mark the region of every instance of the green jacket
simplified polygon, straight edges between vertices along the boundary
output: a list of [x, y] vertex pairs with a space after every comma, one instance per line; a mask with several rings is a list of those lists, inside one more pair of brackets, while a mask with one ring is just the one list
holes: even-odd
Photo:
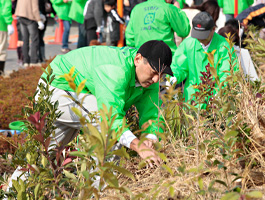
[[185, 2], [186, 4], [185, 0], [177, 0], [177, 1], [179, 4], [181, 9], [183, 9]]
[[84, 18], [83, 13], [85, 5], [87, 1], [88, 0], [73, 0], [72, 3], [70, 10], [69, 17], [73, 20], [81, 24], [85, 23], [84, 22]]
[[[193, 94], [197, 91], [191, 86], [201, 83], [200, 77], [202, 76], [200, 72], [206, 72], [205, 66], [209, 63], [207, 58], [207, 54], [205, 54], [203, 49], [199, 41], [194, 38], [190, 37], [187, 38], [180, 44], [173, 57], [171, 67], [173, 73], [177, 80], [177, 83], [180, 83], [186, 79], [184, 87], [184, 93], [185, 101], [190, 100], [192, 94]], [[225, 38], [221, 36], [216, 33], [215, 32], [207, 52], [212, 52], [213, 50], [217, 50], [214, 54], [214, 64], [215, 68], [217, 67], [217, 74], [221, 82], [225, 80], [227, 74], [222, 71], [230, 71], [229, 58], [228, 50], [225, 47], [229, 49], [229, 45], [225, 39]], [[235, 53], [233, 56], [236, 57]]]
[[[52, 84], [52, 86], [63, 90], [72, 91], [64, 77], [59, 76], [69, 73], [70, 69], [75, 65], [75, 74], [78, 74], [74, 82], [78, 85], [86, 78], [85, 88], [82, 92], [91, 92], [96, 98], [99, 111], [104, 103], [109, 109], [112, 105], [114, 109], [112, 115], [118, 114], [113, 125], [116, 130], [121, 126], [127, 110], [134, 104], [139, 112], [139, 122], [141, 126], [149, 120], [157, 121], [158, 115], [158, 110], [155, 104], [158, 103], [159, 84], [157, 83], [145, 88], [136, 85], [134, 58], [137, 52], [136, 48], [123, 47], [123, 48], [103, 46], [94, 46], [90, 47], [86, 47], [74, 50], [64, 55], [58, 55], [50, 64], [56, 77]], [[156, 123], [152, 123], [144, 132], [154, 134], [157, 131], [163, 132], [163, 130], [158, 128]], [[41, 76], [46, 77], [45, 73]], [[127, 128], [124, 132], [128, 130]]]
[[185, 13], [175, 6], [171, 4], [165, 2], [165, 0], [149, 0], [146, 2], [140, 3], [134, 7], [131, 13], [130, 20], [125, 33], [126, 41], [126, 45], [139, 48], [144, 42], [151, 40], [161, 40], [165, 42], [171, 49], [173, 54], [177, 48], [177, 47], [174, 41], [174, 32], [176, 32], [179, 37], [185, 37], [189, 34], [190, 30], [190, 26], [189, 21]]
[[7, 27], [10, 23], [11, 25], [13, 20], [12, 15], [12, 4], [11, 0], [0, 0], [0, 31], [4, 31], [7, 32]]
[[71, 5], [71, 3], [73, 2], [69, 1], [66, 3], [63, 2], [63, 0], [51, 0], [52, 4], [53, 7], [58, 17], [59, 18], [63, 20], [70, 21], [71, 21], [71, 18], [69, 17], [69, 13]]
[[[235, 3], [234, 5], [234, 0], [216, 0], [218, 1], [218, 5], [222, 8], [223, 8], [223, 13], [226, 14], [234, 14], [234, 9]], [[254, 0], [238, 0], [238, 14], [239, 14], [244, 10], [251, 6], [254, 2]]]

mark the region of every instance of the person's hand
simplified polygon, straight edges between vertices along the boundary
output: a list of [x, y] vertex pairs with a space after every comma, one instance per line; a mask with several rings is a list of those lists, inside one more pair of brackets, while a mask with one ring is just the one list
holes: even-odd
[[38, 29], [43, 30], [44, 29], [44, 25], [42, 21], [38, 21]]
[[149, 147], [143, 143], [142, 142], [139, 146], [139, 139], [136, 138], [131, 142], [130, 147], [131, 149], [136, 151], [142, 159], [144, 159], [146, 162], [151, 168], [155, 166], [159, 166], [162, 161], [160, 157], [158, 156], [156, 151], [153, 149]]
[[63, 0], [64, 3], [67, 3], [69, 1], [67, 0]]
[[129, 0], [124, 0], [123, 4], [124, 2], [124, 6], [128, 6], [126, 7], [130, 6], [130, 4]]
[[11, 24], [7, 26], [8, 31], [8, 35], [12, 35], [14, 33], [14, 29], [13, 24], [12, 26]]
[[47, 20], [46, 19], [45, 15], [41, 14], [40, 15], [41, 20], [43, 23]]
[[147, 138], [143, 143], [148, 147], [154, 149], [154, 143], [158, 142], [156, 141], [158, 140], [149, 139]]

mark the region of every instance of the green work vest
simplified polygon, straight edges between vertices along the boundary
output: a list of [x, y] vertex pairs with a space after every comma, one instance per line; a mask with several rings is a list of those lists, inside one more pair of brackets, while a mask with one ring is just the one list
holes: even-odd
[[71, 17], [70, 19], [69, 15], [71, 4], [73, 2], [69, 1], [66, 3], [63, 2], [63, 0], [51, 0], [52, 4], [53, 7], [58, 17], [63, 20], [70, 21], [71, 21]]
[[[222, 8], [223, 8], [223, 13], [226, 14], [234, 14], [235, 5], [235, 1], [233, 0], [216, 0], [218, 1], [218, 5]], [[244, 10], [251, 6], [254, 2], [254, 0], [238, 0], [238, 14], [239, 14]]]
[[[184, 40], [180, 45], [176, 51], [173, 57], [171, 67], [173, 73], [176, 78], [178, 83], [180, 83], [186, 79], [184, 87], [184, 93], [185, 101], [190, 100], [192, 94], [193, 94], [197, 91], [191, 86], [201, 83], [200, 77], [202, 76], [200, 72], [207, 72], [205, 67], [208, 63], [207, 55], [204, 51], [200, 42], [196, 38], [189, 37]], [[222, 71], [230, 71], [229, 58], [228, 50], [225, 47], [229, 49], [229, 45], [225, 39], [225, 38], [221, 36], [216, 33], [214, 33], [212, 40], [207, 52], [211, 52], [216, 49], [214, 56], [214, 65], [217, 70], [217, 74], [221, 82], [225, 80], [227, 74]], [[238, 71], [238, 65], [233, 69]], [[237, 54], [233, 54], [233, 58], [235, 58]], [[233, 48], [231, 52], [235, 51]]]
[[186, 37], [190, 31], [190, 27], [189, 20], [186, 15], [182, 10], [171, 4], [165, 2], [165, 0], [149, 0], [146, 2], [140, 3], [134, 7], [131, 14], [129, 23], [126, 29], [125, 35], [126, 39], [126, 45], [139, 48], [142, 44], [150, 40], [161, 40], [165, 42], [170, 48], [173, 54], [177, 48], [174, 39], [174, 32], [176, 32], [179, 37]]
[[[72, 67], [75, 66], [75, 75], [76, 73], [75, 84], [78, 85], [84, 80], [86, 80], [85, 87], [82, 92], [90, 92], [96, 97], [98, 109], [101, 109], [103, 104], [107, 106], [107, 108], [113, 107], [113, 111], [112, 116], [117, 115], [113, 126], [116, 130], [121, 127], [127, 110], [133, 105], [135, 105], [139, 113], [139, 122], [141, 126], [149, 120], [155, 120], [144, 132], [147, 133], [155, 134], [156, 131], [163, 132], [163, 130], [157, 126], [158, 113], [158, 109], [156, 106], [159, 101], [159, 84], [156, 83], [146, 88], [136, 85], [134, 58], [137, 52], [136, 48], [123, 47], [123, 48], [103, 46], [93, 46], [76, 49], [64, 55], [58, 55], [50, 64], [56, 79], [52, 82], [52, 86], [63, 90], [72, 91], [64, 77], [60, 77], [69, 72]], [[47, 74], [43, 73], [43, 77], [45, 78]], [[123, 131], [129, 130], [128, 128]]]
[[73, 0], [72, 3], [70, 10], [69, 17], [73, 20], [81, 24], [85, 23], [84, 22], [84, 18], [83, 14], [85, 5], [87, 1], [88, 0]]

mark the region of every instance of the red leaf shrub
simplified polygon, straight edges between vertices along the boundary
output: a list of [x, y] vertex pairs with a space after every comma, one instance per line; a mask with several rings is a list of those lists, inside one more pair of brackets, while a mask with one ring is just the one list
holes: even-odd
[[[25, 95], [32, 96], [36, 90], [37, 84], [40, 77], [43, 72], [42, 72], [41, 68], [37, 67], [29, 67], [25, 69], [20, 69], [12, 73], [9, 78], [4, 78], [0, 76], [0, 129], [9, 129], [9, 123], [13, 121], [22, 120], [14, 116], [18, 115], [22, 115], [21, 114], [22, 107], [26, 106], [30, 106], [29, 101]], [[46, 68], [47, 64], [42, 65], [42, 67]]]

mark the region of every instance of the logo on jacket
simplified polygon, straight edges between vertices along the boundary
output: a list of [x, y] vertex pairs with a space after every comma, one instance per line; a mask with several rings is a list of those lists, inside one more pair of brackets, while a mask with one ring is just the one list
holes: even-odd
[[155, 13], [150, 13], [146, 14], [146, 16], [144, 18], [144, 23], [145, 25], [153, 23], [155, 19]]

